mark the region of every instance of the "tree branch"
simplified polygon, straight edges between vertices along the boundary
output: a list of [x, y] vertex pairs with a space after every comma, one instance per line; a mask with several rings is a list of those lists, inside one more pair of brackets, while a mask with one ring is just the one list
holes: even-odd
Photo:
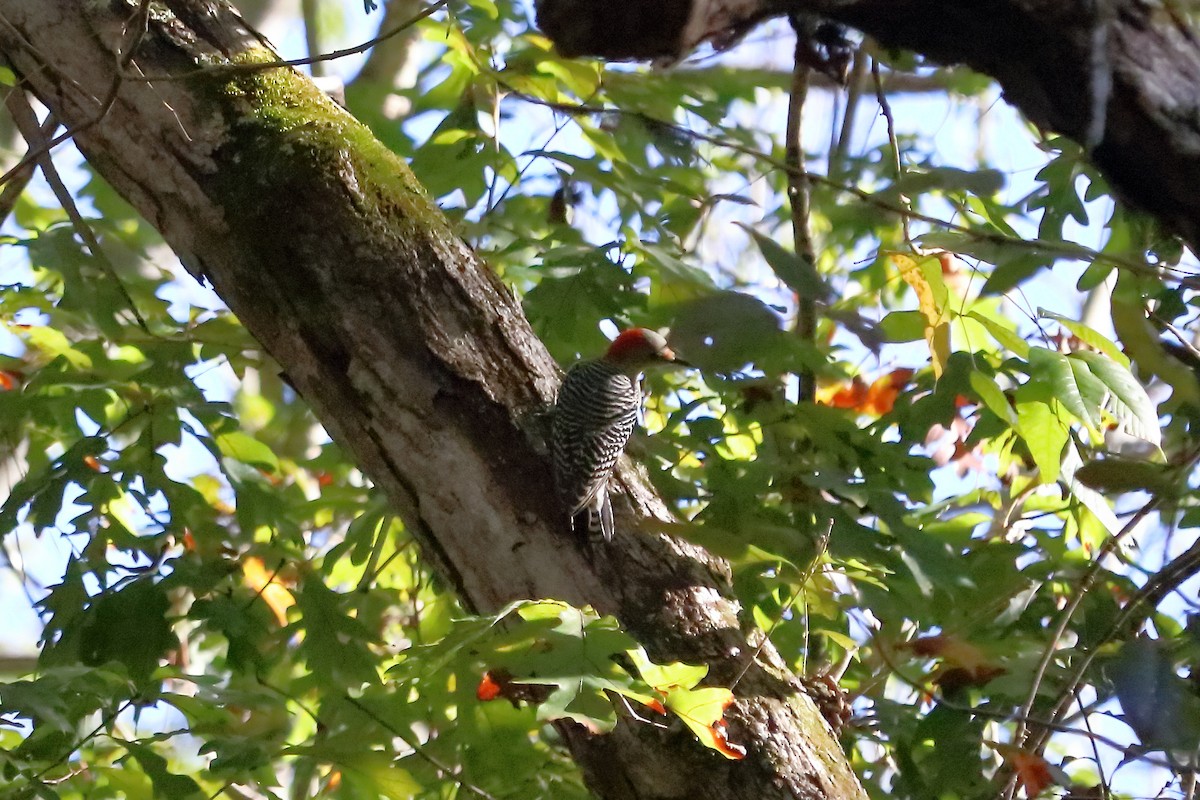
[[[728, 43], [767, 17], [793, 12], [814, 13], [858, 29], [886, 47], [906, 48], [942, 64], [963, 64], [998, 80], [1008, 100], [1034, 124], [1066, 135], [1090, 147], [1091, 159], [1126, 200], [1157, 217], [1195, 249], [1200, 248], [1200, 198], [1193, 188], [1200, 183], [1200, 52], [1196, 35], [1163, 4], [1129, 0], [1100, 4], [1084, 0], [995, 0], [707, 0], [632, 0], [626, 3], [595, 3], [590, 0], [539, 0], [538, 22], [564, 55], [596, 55], [613, 60], [678, 58], [703, 42]], [[1098, 42], [1105, 44], [1106, 53], [1097, 54]]]

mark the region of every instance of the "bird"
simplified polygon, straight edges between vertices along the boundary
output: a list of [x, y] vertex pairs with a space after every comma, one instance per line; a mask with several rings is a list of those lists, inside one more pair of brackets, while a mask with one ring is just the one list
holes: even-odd
[[557, 394], [551, 426], [551, 449], [558, 493], [569, 513], [572, 531], [586, 543], [597, 529], [606, 543], [614, 536], [613, 516], [607, 485], [619, 458], [637, 423], [641, 406], [640, 377], [646, 368], [659, 364], [690, 366], [675, 355], [662, 334], [645, 328], [632, 328], [620, 333], [600, 358], [577, 361], [567, 372]]

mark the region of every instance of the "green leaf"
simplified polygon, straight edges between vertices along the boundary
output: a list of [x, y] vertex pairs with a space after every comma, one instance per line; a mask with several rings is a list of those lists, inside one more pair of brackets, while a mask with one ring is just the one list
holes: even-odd
[[1011, 425], [1015, 426], [1017, 422], [1015, 411], [1005, 395], [995, 380], [977, 371], [971, 371], [969, 379], [971, 386], [985, 406], [998, 417]]
[[750, 234], [768, 264], [779, 279], [800, 296], [817, 299], [823, 299], [831, 295], [831, 290], [821, 278], [814, 265], [800, 255], [786, 250], [771, 238], [763, 235], [747, 225], [739, 225]]
[[168, 770], [166, 759], [154, 752], [150, 747], [126, 740], [123, 744], [152, 782], [156, 797], [161, 797], [167, 800], [190, 800], [208, 796], [193, 779], [187, 776], [173, 773]]
[[1129, 360], [1120, 350], [1115, 343], [1089, 326], [1045, 309], [1038, 308], [1038, 317], [1053, 319], [1066, 328], [1076, 337], [1088, 345], [1103, 353], [1119, 365], [1125, 368], [1129, 368]]
[[1087, 351], [1081, 351], [1070, 354], [1069, 358], [1085, 362], [1091, 374], [1110, 392], [1104, 407], [1117, 419], [1120, 430], [1157, 446], [1161, 445], [1161, 434], [1156, 407], [1142, 386], [1127, 368], [1100, 354]]
[[1164, 641], [1140, 638], [1123, 643], [1119, 653], [1105, 669], [1112, 681], [1123, 712], [1124, 721], [1136, 732], [1143, 745], [1154, 750], [1193, 752], [1200, 744], [1200, 700], [1187, 682], [1177, 674], [1177, 667]]
[[1052, 258], [1037, 252], [1028, 252], [1018, 256], [1000, 261], [988, 278], [980, 292], [981, 296], [999, 295], [1007, 292], [1031, 277], [1040, 270], [1046, 268], [1052, 262]]
[[734, 701], [731, 690], [721, 687], [706, 687], [693, 690], [678, 689], [669, 693], [665, 701], [665, 706], [688, 726], [702, 744], [719, 752], [727, 758], [736, 760], [745, 757], [745, 749], [728, 741], [725, 737], [722, 721], [724, 710]]
[[1018, 389], [1016, 395], [1016, 408], [1018, 420], [1018, 430], [1039, 470], [1039, 483], [1054, 483], [1059, 475], [1063, 450], [1069, 437], [1069, 427], [1057, 410], [1057, 405], [1048, 387], [1036, 387], [1026, 384]]
[[335, 762], [346, 771], [346, 776], [372, 796], [387, 798], [387, 800], [409, 800], [421, 793], [424, 788], [407, 770], [397, 767], [394, 758], [383, 752], [365, 750], [357, 752], [344, 752]]
[[1101, 435], [1098, 429], [1102, 422], [1100, 418], [1099, 407], [1085, 402], [1076, 374], [1071, 362], [1066, 355], [1043, 348], [1032, 348], [1029, 355], [1030, 373], [1030, 380], [1044, 383], [1051, 389], [1056, 400], [1060, 403], [1092, 432], [1094, 439], [1100, 440]]
[[276, 473], [279, 469], [279, 463], [277, 458], [270, 447], [251, 436], [240, 431], [234, 431], [217, 436], [215, 441], [220, 452], [226, 457]]
[[918, 310], [891, 312], [884, 316], [878, 325], [884, 334], [884, 341], [891, 342], [907, 342], [924, 340], [926, 328], [926, 319], [925, 314]]
[[1157, 496], [1173, 494], [1177, 488], [1178, 478], [1174, 471], [1165, 465], [1144, 461], [1114, 457], [1087, 462], [1075, 472], [1075, 477], [1086, 486], [1105, 492], [1118, 493], [1138, 491], [1144, 491]]
[[368, 646], [375, 638], [362, 622], [347, 613], [348, 598], [332, 591], [315, 575], [304, 581], [301, 590], [296, 596], [297, 606], [302, 614], [301, 623], [306, 636], [298, 647], [313, 673], [329, 686], [354, 686], [376, 683], [379, 679], [376, 662]]
[[117, 591], [106, 592], [96, 601], [81, 632], [81, 658], [87, 665], [101, 665], [114, 660], [124, 665], [132, 678], [139, 683], [147, 682], [165, 654], [180, 645], [166, 618], [170, 604], [162, 585], [141, 579]]
[[997, 342], [1019, 357], [1027, 358], [1031, 346], [1011, 328], [1008, 323], [1004, 323], [976, 311], [971, 311], [965, 315], [978, 322], [985, 327], [990, 334], [995, 338]]

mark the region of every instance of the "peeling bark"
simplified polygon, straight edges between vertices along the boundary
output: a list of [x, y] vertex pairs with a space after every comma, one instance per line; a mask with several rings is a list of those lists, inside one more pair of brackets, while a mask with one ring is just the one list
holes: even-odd
[[[558, 372], [509, 291], [458, 237], [400, 160], [294, 70], [255, 68], [274, 55], [226, 3], [215, 0], [168, 0], [156, 4], [144, 37], [126, 29], [137, 1], [0, 0], [0, 51], [27, 88], [76, 131], [77, 144], [93, 166], [161, 232], [193, 274], [210, 282], [259, 342], [275, 358], [333, 436], [389, 497], [431, 562], [471, 609], [493, 612], [516, 598], [554, 597], [616, 615], [659, 661], [708, 662], [713, 683], [729, 685], [754, 651], [739, 627], [736, 604], [725, 595], [724, 564], [695, 548], [650, 531], [669, 512], [631, 465], [621, 467], [617, 543], [590, 560], [572, 544], [553, 493], [543, 427], [534, 413], [552, 397]], [[858, 798], [863, 792], [817, 709], [768, 646], [737, 686], [738, 701], [727, 713], [730, 739], [749, 748], [746, 760], [732, 763], [698, 745], [686, 731], [625, 722], [609, 737], [592, 737], [576, 727], [561, 728], [594, 791], [604, 798]], [[112, 107], [102, 109], [123, 51], [138, 44]], [[174, 77], [145, 81], [139, 75]]]
[[1166, 3], [1149, 0], [735, 0], [632, 0], [622, 3], [597, 3], [590, 0], [539, 0], [538, 22], [564, 55], [596, 55], [611, 60], [678, 58], [705, 41], [729, 41], [766, 17], [792, 12], [815, 14], [856, 28], [886, 46], [913, 50], [943, 64], [963, 64], [998, 80], [1008, 101], [1039, 127], [1065, 134], [1087, 147], [1092, 161], [1126, 200], [1156, 217], [1197, 251], [1200, 244], [1200, 141], [1200, 40]]

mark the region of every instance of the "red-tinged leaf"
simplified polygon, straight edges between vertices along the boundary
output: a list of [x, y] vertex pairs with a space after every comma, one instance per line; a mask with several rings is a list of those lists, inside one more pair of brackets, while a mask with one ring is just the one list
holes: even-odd
[[908, 649], [918, 656], [942, 658], [948, 665], [965, 669], [974, 676], [983, 676], [990, 671], [993, 678], [999, 668], [992, 665], [983, 650], [975, 645], [947, 633], [921, 637], [901, 645], [901, 649]]
[[898, 368], [873, 382], [867, 393], [866, 400], [859, 409], [862, 413], [874, 416], [882, 416], [892, 411], [896, 400], [900, 392], [907, 386], [915, 371], [908, 368]]
[[861, 377], [855, 376], [850, 384], [833, 385], [818, 391], [817, 401], [835, 408], [848, 409], [858, 409], [866, 399], [869, 387]]
[[0, 370], [0, 390], [6, 391], [14, 389], [19, 383], [20, 377], [17, 373], [5, 370]]
[[100, 463], [96, 457], [92, 455], [88, 455], [83, 457], [83, 463], [89, 468], [100, 473], [101, 467]]
[[726, 722], [722, 719], [713, 725], [711, 729], [714, 741], [714, 747], [726, 757], [732, 760], [741, 760], [745, 758], [747, 753], [745, 746], [735, 743], [729, 741], [726, 734]]
[[732, 691], [719, 687], [705, 687], [691, 690], [674, 690], [668, 693], [665, 705], [690, 728], [702, 744], [721, 753], [727, 757], [735, 760], [745, 757], [745, 749], [728, 741], [723, 730], [723, 712], [734, 700]]
[[661, 701], [653, 699], [646, 702], [644, 705], [662, 715], [667, 715], [667, 710]]
[[861, 377], [855, 376], [851, 383], [826, 387], [818, 391], [817, 402], [836, 408], [853, 410], [861, 414], [878, 417], [888, 413], [892, 410], [899, 393], [908, 385], [915, 371], [908, 368], [898, 368], [877, 379], [868, 385]]
[[184, 532], [182, 542], [184, 549], [189, 552], [195, 552], [196, 548], [196, 541], [190, 529], [185, 529]]
[[1018, 784], [1024, 789], [1027, 797], [1033, 798], [1055, 782], [1049, 764], [1039, 755], [1022, 750], [1018, 750], [1010, 755], [1008, 759], [1017, 777]]
[[476, 699], [482, 702], [486, 702], [494, 700], [502, 694], [502, 686], [493, 676], [491, 672], [485, 672], [478, 685], [476, 691]]
[[330, 486], [334, 481], [334, 477], [329, 471], [322, 471], [317, 473], [316, 477], [318, 485], [322, 488]]

